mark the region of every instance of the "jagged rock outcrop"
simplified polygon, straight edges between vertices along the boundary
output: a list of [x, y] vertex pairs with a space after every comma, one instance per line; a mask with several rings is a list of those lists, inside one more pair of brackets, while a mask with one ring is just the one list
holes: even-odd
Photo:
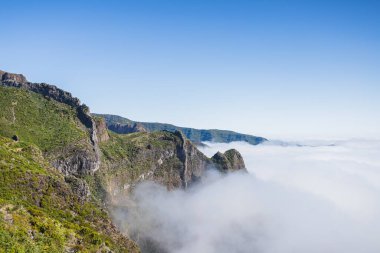
[[243, 158], [239, 152], [235, 149], [230, 149], [224, 153], [218, 152], [212, 157], [212, 160], [217, 168], [221, 171], [224, 172], [231, 172], [239, 170], [246, 170], [245, 164]]
[[89, 187], [86, 182], [82, 179], [70, 175], [65, 177], [65, 182], [69, 184], [73, 192], [78, 198], [81, 204], [84, 204], [89, 198], [91, 194]]
[[13, 81], [19, 83], [23, 83], [27, 82], [26, 77], [21, 74], [16, 74], [5, 72], [0, 70], [0, 80], [3, 81]]
[[[240, 154], [235, 150], [228, 151], [223, 154], [216, 154], [212, 160], [199, 151], [195, 145], [185, 137], [183, 133], [179, 131], [172, 132], [166, 131], [160, 131], [152, 133], [135, 133], [123, 135], [115, 134], [111, 134], [109, 141], [100, 144], [104, 159], [102, 167], [94, 176], [98, 178], [97, 182], [103, 182], [103, 188], [106, 192], [105, 197], [107, 205], [112, 213], [128, 212], [131, 207], [133, 210], [134, 200], [130, 194], [135, 188], [137, 184], [143, 181], [152, 181], [165, 186], [170, 190], [181, 188], [186, 190], [190, 188], [195, 184], [201, 184], [208, 170], [217, 170], [224, 174], [230, 172], [241, 170], [245, 171], [245, 167], [244, 162]], [[131, 234], [130, 236], [136, 240], [144, 252], [161, 252], [159, 246], [155, 242], [143, 237]], [[122, 227], [123, 232], [129, 230]], [[220, 156], [221, 159], [213, 159]]]
[[99, 117], [97, 117], [94, 119], [96, 126], [98, 141], [100, 142], [104, 142], [108, 140], [110, 138], [108, 133], [106, 124], [104, 119]]
[[93, 173], [98, 170], [100, 163], [98, 159], [99, 154], [96, 154], [96, 151], [92, 150], [91, 147], [87, 148], [83, 147], [83, 148], [73, 146], [69, 146], [58, 150], [50, 160], [52, 161], [51, 164], [62, 173], [67, 176], [69, 175], [80, 176]]
[[134, 133], [125, 135], [111, 134], [110, 139], [100, 145], [103, 156], [102, 166], [99, 173], [94, 175], [100, 177], [99, 182], [103, 182], [103, 188], [107, 194], [107, 200], [110, 205], [118, 205], [128, 198], [129, 194], [139, 182], [149, 180], [165, 186], [170, 190], [178, 188], [186, 189], [195, 183], [201, 182], [207, 170], [211, 170], [216, 169], [223, 173], [232, 172], [238, 170], [245, 170], [244, 162], [240, 154], [236, 151], [226, 152], [226, 155], [222, 155], [223, 159], [211, 159], [207, 157], [190, 141], [179, 131], [174, 132], [164, 131], [150, 133]]
[[122, 202], [120, 199], [125, 199], [138, 183], [147, 180], [153, 181], [166, 186], [168, 189], [183, 188], [187, 188], [193, 183], [199, 181], [206, 170], [211, 165], [212, 161], [202, 153], [187, 139], [179, 132], [174, 133], [164, 131], [152, 133], [141, 132], [124, 135], [111, 134], [110, 139], [106, 142], [101, 143], [100, 147], [103, 154], [103, 160], [100, 172], [94, 175], [102, 178], [99, 181], [104, 183], [103, 188], [107, 193], [109, 202], [116, 205]]
[[72, 96], [72, 94], [56, 87], [56, 86], [43, 83], [34, 83], [28, 82], [24, 76], [20, 74], [16, 74], [0, 71], [0, 84], [3, 86], [25, 89], [43, 96], [47, 99], [51, 99], [61, 103], [63, 103], [72, 107], [76, 110], [78, 119], [88, 130], [90, 134], [90, 147], [85, 144], [81, 146], [64, 147], [60, 150], [54, 152], [58, 155], [54, 156], [50, 155], [53, 167], [54, 166], [66, 175], [71, 174], [76, 175], [92, 173], [98, 170], [100, 165], [100, 153], [98, 145], [98, 138], [96, 125], [90, 114], [89, 108], [84, 104], [82, 104], [78, 98]]
[[175, 131], [174, 135], [178, 136], [180, 140], [176, 147], [177, 156], [182, 163], [183, 163], [183, 167], [181, 169], [180, 174], [182, 182], [182, 185], [185, 189], [190, 184], [195, 182], [199, 180], [205, 171], [211, 164], [208, 158], [201, 153], [184, 135], [181, 131]]

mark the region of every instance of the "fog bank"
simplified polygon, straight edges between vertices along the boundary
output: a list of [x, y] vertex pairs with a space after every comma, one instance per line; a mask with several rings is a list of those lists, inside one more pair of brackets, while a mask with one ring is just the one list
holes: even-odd
[[208, 174], [204, 182], [187, 191], [179, 190], [168, 192], [164, 187], [151, 183], [142, 183], [135, 191], [136, 204], [134, 209], [122, 214], [122, 222], [127, 224], [129, 232], [150, 238], [158, 244], [163, 252], [178, 252], [182, 253], [199, 252], [209, 253], [218, 252], [264, 252], [273, 253], [300, 252], [380, 252], [380, 141], [351, 141], [302, 143], [306, 146], [288, 146], [270, 142], [256, 146], [238, 142], [229, 144], [207, 143], [208, 147], [200, 148], [204, 153], [210, 156], [216, 152], [234, 148], [240, 151], [244, 157], [249, 174], [239, 173], [222, 176], [215, 173]]

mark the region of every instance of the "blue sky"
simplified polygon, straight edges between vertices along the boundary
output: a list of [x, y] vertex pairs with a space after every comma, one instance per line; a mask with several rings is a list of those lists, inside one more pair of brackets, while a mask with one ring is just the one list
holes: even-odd
[[109, 1], [15, 1], [1, 1], [0, 15], [1, 29], [0, 47], [1, 51], [0, 69], [25, 74], [30, 81], [51, 83], [71, 92], [89, 106], [93, 112], [118, 114], [135, 120], [165, 122], [191, 127], [227, 129], [270, 137], [307, 137], [311, 138], [380, 137], [380, 1], [269, 1], [217, 1], [205, 0], [171, 1], [167, 0]]

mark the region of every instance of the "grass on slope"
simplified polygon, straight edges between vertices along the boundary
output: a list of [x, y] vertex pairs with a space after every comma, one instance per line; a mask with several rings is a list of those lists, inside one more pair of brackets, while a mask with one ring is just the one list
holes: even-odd
[[77, 143], [81, 140], [85, 139], [88, 134], [76, 116], [76, 110], [68, 105], [47, 99], [40, 95], [23, 89], [0, 86], [0, 135], [11, 138], [12, 136], [16, 135], [23, 141], [35, 144], [44, 152], [73, 143]]
[[151, 133], [140, 132], [128, 134], [117, 134], [110, 131], [110, 140], [106, 142], [101, 144], [101, 148], [105, 157], [110, 160], [119, 160], [125, 158], [133, 158], [139, 150], [149, 148], [164, 148], [173, 145], [173, 140], [179, 137], [175, 137], [172, 133], [163, 131]]
[[105, 250], [109, 248], [117, 252], [128, 252], [128, 248], [136, 250], [134, 244], [129, 244], [117, 233], [113, 229], [106, 213], [93, 203], [88, 201], [83, 203], [64, 180], [63, 176], [54, 169], [50, 168], [37, 147], [23, 142], [16, 142], [0, 136], [0, 252], [93, 252]]

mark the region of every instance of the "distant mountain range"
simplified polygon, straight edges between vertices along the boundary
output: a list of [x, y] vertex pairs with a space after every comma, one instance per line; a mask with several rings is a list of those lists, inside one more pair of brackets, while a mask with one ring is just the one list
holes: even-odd
[[108, 129], [114, 132], [121, 134], [136, 132], [149, 132], [160, 131], [164, 130], [172, 132], [179, 131], [183, 132], [188, 139], [197, 144], [207, 141], [226, 143], [237, 141], [244, 141], [250, 143], [248, 144], [257, 145], [268, 140], [262, 137], [261, 137], [244, 134], [226, 130], [210, 129], [209, 130], [203, 129], [198, 129], [183, 127], [179, 127], [174, 125], [163, 123], [139, 122], [128, 119], [120, 116], [107, 114], [92, 114], [92, 115], [104, 118], [106, 122]]

